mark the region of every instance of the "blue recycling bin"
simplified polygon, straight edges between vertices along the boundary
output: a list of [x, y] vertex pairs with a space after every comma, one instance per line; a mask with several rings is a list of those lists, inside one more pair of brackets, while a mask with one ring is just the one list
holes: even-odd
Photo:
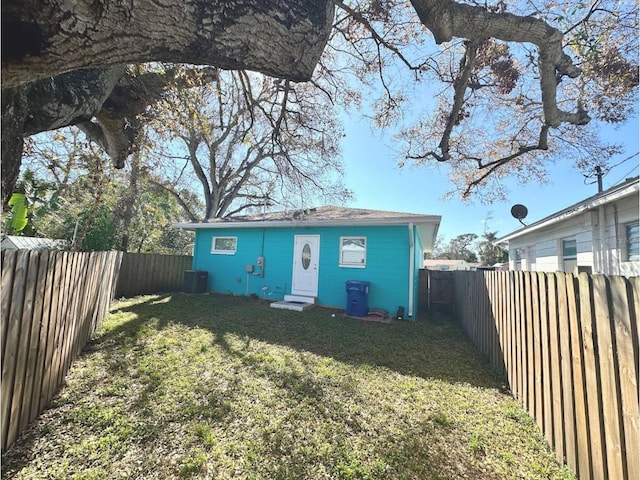
[[351, 316], [364, 317], [368, 315], [368, 294], [370, 282], [366, 281], [360, 281], [350, 280], [346, 282], [347, 301], [346, 310], [346, 314]]

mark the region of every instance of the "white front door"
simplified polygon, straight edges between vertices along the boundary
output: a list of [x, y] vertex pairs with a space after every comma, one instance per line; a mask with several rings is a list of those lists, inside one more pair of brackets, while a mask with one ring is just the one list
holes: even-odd
[[292, 294], [316, 297], [318, 292], [319, 245], [321, 238], [317, 235], [296, 235], [294, 241], [294, 258], [293, 265]]

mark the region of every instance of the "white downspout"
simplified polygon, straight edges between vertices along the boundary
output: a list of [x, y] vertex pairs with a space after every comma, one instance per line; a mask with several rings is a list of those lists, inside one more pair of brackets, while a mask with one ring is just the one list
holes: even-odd
[[414, 226], [411, 222], [408, 227], [409, 231], [409, 284], [408, 311], [407, 315], [410, 317], [413, 317], [414, 291], [414, 278], [415, 256], [415, 248], [413, 234], [414, 236]]
[[592, 266], [593, 264], [592, 272], [595, 273], [599, 272], [601, 262], [599, 245], [599, 212], [596, 210], [589, 212], [591, 225], [591, 232], [592, 240], [591, 238], [592, 250]]
[[609, 263], [608, 258], [609, 254], [607, 250], [606, 231], [606, 217], [605, 206], [603, 205], [598, 208], [598, 218], [600, 238], [600, 250], [601, 260], [600, 271], [594, 272], [606, 275], [610, 274], [609, 269]]
[[616, 274], [621, 276], [621, 264], [620, 266], [622, 254], [620, 247], [619, 230], [619, 226], [618, 211], [616, 203], [613, 203], [614, 221], [615, 248], [615, 258], [614, 258], [616, 265]]

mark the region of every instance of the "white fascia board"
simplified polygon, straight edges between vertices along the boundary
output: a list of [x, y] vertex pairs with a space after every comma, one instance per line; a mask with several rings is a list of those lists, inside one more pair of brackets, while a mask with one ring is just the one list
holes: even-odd
[[189, 230], [206, 229], [251, 228], [263, 228], [268, 227], [275, 228], [298, 227], [298, 228], [307, 227], [348, 226], [366, 226], [389, 225], [430, 224], [439, 225], [442, 216], [430, 215], [425, 216], [399, 217], [388, 218], [354, 219], [302, 220], [304, 221], [293, 220], [251, 221], [225, 221], [205, 223], [179, 223], [173, 224], [174, 228]]
[[590, 201], [584, 201], [574, 205], [521, 229], [507, 235], [496, 240], [495, 244], [500, 244], [555, 224], [582, 213], [616, 201], [639, 191], [639, 183], [635, 182], [621, 189], [613, 191], [608, 194], [598, 196]]

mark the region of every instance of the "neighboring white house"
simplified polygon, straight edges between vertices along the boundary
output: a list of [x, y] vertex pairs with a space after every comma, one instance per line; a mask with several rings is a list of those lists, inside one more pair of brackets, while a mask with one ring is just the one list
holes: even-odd
[[559, 271], [574, 273], [583, 271], [611, 275], [640, 276], [639, 179], [635, 177], [615, 186], [498, 239], [496, 243], [509, 243], [509, 270], [540, 271], [548, 272]]
[[425, 269], [430, 270], [450, 271], [457, 270], [471, 270], [471, 265], [464, 260], [456, 260], [434, 259], [425, 259], [423, 265]]

